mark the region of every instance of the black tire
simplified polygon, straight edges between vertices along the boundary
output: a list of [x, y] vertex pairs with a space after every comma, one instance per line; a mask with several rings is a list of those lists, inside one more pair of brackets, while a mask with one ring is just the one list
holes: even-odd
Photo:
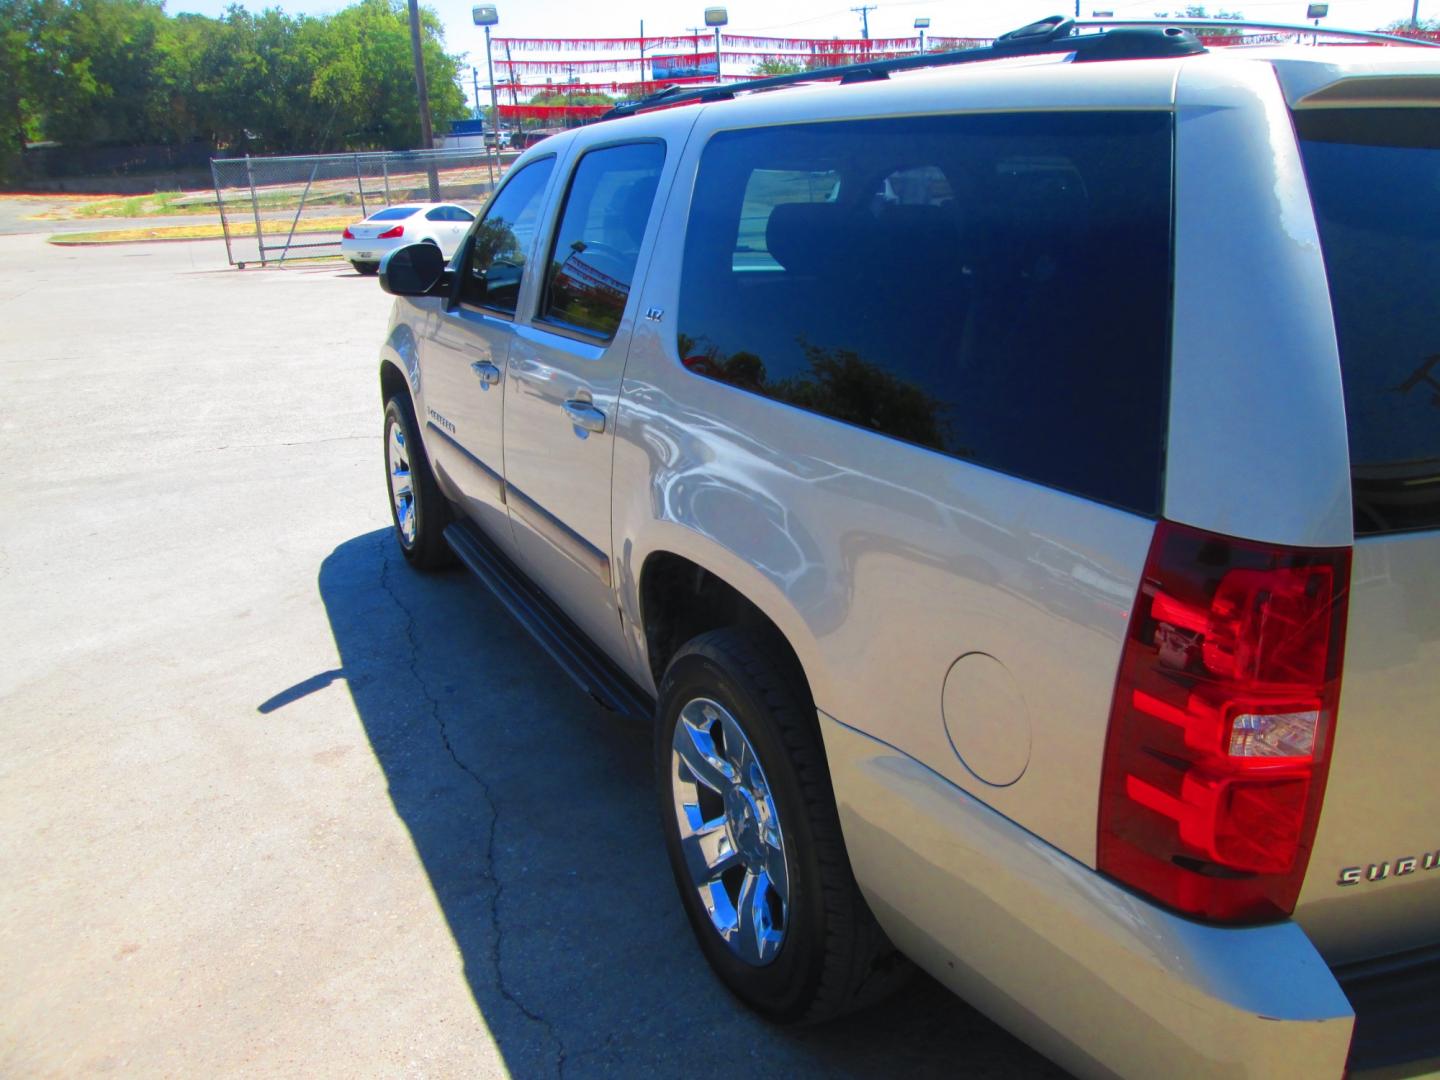
[[[655, 757], [665, 842], [681, 900], [703, 954], [726, 987], [757, 1012], [777, 1023], [816, 1023], [873, 1003], [904, 986], [913, 970], [884, 935], [855, 883], [843, 842], [825, 756], [809, 694], [798, 674], [789, 674], [769, 657], [781, 654], [733, 628], [699, 635], [678, 650], [662, 679], [657, 714]], [[709, 698], [729, 712], [743, 729], [760, 763], [783, 832], [789, 896], [783, 937], [774, 958], [760, 967], [746, 961], [722, 938], [701, 901], [683, 854], [672, 782], [675, 773], [672, 742], [682, 708], [697, 698]]]
[[[408, 396], [396, 395], [386, 403], [382, 447], [387, 487], [397, 542], [406, 560], [417, 569], [429, 571], [452, 565], [455, 557], [442, 536], [452, 519], [450, 505], [438, 488], [420, 437], [412, 405]], [[391, 438], [394, 429], [398, 429], [408, 459], [415, 533], [408, 538], [401, 522], [394, 491], [394, 478], [391, 463]]]
[[358, 274], [365, 276], [372, 276], [378, 274], [379, 264], [374, 262], [352, 262], [352, 265]]

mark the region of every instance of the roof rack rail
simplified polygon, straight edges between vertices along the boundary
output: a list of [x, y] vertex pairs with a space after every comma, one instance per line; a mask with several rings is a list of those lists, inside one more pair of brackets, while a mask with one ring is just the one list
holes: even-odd
[[1139, 28], [1172, 27], [1184, 29], [1255, 30], [1274, 32], [1287, 32], [1324, 37], [1345, 37], [1385, 43], [1437, 48], [1440, 43], [1423, 39], [1376, 31], [1363, 31], [1322, 27], [1311, 24], [1297, 24], [1262, 22], [1240, 19], [1192, 18], [1135, 19], [1107, 17], [1100, 19], [1076, 20], [1075, 25], [1082, 28], [1105, 27], [1134, 27]]
[[638, 101], [615, 106], [599, 119], [618, 119], [651, 109], [699, 101], [729, 100], [739, 93], [748, 93], [804, 83], [839, 79], [842, 84], [887, 79], [891, 72], [955, 65], [1018, 56], [1074, 52], [1076, 61], [1158, 58], [1191, 55], [1206, 51], [1196, 36], [1165, 21], [1141, 28], [1123, 28], [1079, 36], [1077, 21], [1057, 14], [1000, 36], [991, 45], [953, 51], [870, 61], [755, 79], [738, 83], [681, 90], [672, 86]]

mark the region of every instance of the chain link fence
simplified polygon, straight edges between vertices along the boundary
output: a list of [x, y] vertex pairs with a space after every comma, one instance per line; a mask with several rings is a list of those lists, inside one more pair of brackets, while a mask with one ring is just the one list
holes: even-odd
[[456, 202], [476, 212], [515, 155], [477, 147], [466, 149], [211, 159], [211, 170], [230, 264], [243, 268], [248, 262], [266, 265], [297, 259], [339, 255], [342, 229], [385, 206], [403, 202], [432, 201]]

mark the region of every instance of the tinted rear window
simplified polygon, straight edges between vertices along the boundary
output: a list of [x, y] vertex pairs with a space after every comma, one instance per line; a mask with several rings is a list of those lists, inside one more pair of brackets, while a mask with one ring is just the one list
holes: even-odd
[[1440, 527], [1440, 109], [1376, 109], [1299, 113], [1296, 120], [1329, 279], [1345, 391], [1357, 535]]
[[383, 221], [404, 219], [414, 215], [418, 208], [412, 207], [392, 207], [377, 212], [369, 217], [369, 221]]
[[861, 427], [1147, 515], [1159, 512], [1169, 339], [1171, 119], [1168, 114], [1134, 112], [927, 117], [801, 125], [718, 133], [703, 152], [686, 239], [678, 325], [679, 356], [693, 372]]

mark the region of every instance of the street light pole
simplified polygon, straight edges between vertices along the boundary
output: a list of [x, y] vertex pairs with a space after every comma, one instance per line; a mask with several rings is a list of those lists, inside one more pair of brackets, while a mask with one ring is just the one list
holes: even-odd
[[704, 21], [706, 25], [714, 28], [716, 69], [716, 85], [723, 83], [721, 64], [722, 57], [721, 48], [721, 28], [728, 23], [728, 13], [725, 7], [709, 7], [704, 10]]
[[499, 120], [497, 90], [494, 78], [490, 26], [485, 24], [484, 29], [486, 47], [487, 73], [489, 80], [492, 115], [491, 121], [495, 136], [493, 148], [494, 155], [498, 165], [499, 147]]
[[481, 26], [484, 30], [487, 66], [487, 74], [489, 83], [492, 111], [492, 126], [494, 130], [494, 143], [492, 148], [487, 140], [487, 150], [492, 150], [487, 156], [490, 163], [491, 183], [493, 189], [496, 177], [495, 168], [498, 163], [499, 149], [499, 118], [497, 92], [494, 77], [490, 26], [498, 24], [498, 12], [494, 5], [478, 5], [472, 8], [472, 19], [475, 25]]

